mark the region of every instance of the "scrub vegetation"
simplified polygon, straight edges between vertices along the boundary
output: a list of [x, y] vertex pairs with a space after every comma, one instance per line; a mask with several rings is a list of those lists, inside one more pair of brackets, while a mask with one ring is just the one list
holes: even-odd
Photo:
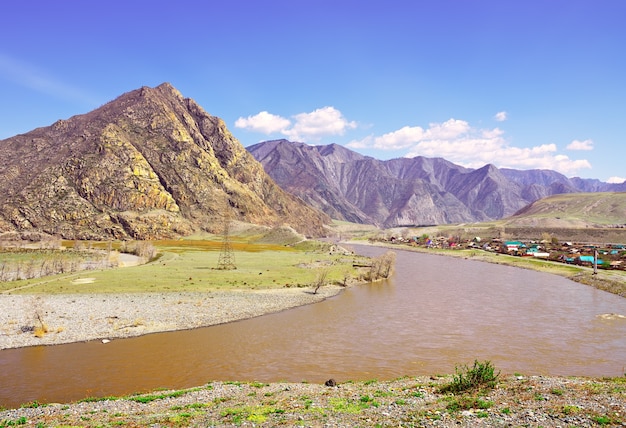
[[500, 372], [496, 372], [494, 367], [490, 361], [481, 361], [475, 360], [472, 367], [465, 365], [456, 367], [456, 372], [451, 382], [442, 388], [442, 392], [451, 392], [456, 393], [480, 389], [481, 388], [495, 388]]
[[495, 384], [490, 381], [494, 367], [487, 360], [460, 371], [472, 378], [472, 370], [481, 383], [452, 392], [446, 386], [461, 384], [457, 375], [421, 377], [405, 377], [388, 381], [345, 381], [329, 385], [306, 383], [214, 382], [199, 387], [170, 391], [155, 391], [118, 397], [88, 398], [75, 403], [57, 404], [28, 403], [17, 409], [0, 411], [0, 428], [18, 425], [43, 426], [71, 426], [94, 427], [117, 426], [368, 426], [376, 427], [391, 426], [403, 427], [502, 426], [622, 426], [626, 421], [624, 406], [626, 402], [626, 377], [594, 379], [512, 375], [499, 377]]

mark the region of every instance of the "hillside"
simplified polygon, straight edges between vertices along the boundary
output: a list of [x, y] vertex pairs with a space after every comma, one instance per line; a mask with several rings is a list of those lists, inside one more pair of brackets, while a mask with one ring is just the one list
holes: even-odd
[[0, 231], [40, 231], [70, 239], [91, 239], [118, 238], [153, 239], [186, 235], [200, 229], [219, 231], [225, 215], [235, 220], [269, 226], [287, 224], [304, 234], [317, 236], [324, 233], [324, 225], [330, 218], [278, 187], [261, 166], [230, 133], [222, 120], [207, 113], [190, 98], [185, 98], [170, 84], [165, 83], [155, 88], [144, 87], [127, 93], [91, 112], [0, 141]]
[[[597, 193], [572, 193], [555, 195], [538, 200], [513, 215], [502, 219], [484, 222], [440, 225], [393, 229], [396, 234], [408, 234], [412, 236], [428, 235], [445, 237], [456, 236], [469, 240], [476, 236], [496, 238], [506, 237], [507, 239], [540, 240], [550, 236], [561, 242], [571, 242], [595, 244], [626, 244], [626, 192], [599, 192]], [[377, 232], [363, 231], [352, 235], [369, 236]], [[350, 234], [342, 229], [343, 225], [336, 225], [337, 233]]]
[[254, 145], [247, 148], [281, 187], [338, 220], [388, 227], [476, 222], [501, 219], [512, 215], [534, 201], [554, 194], [586, 192], [626, 191], [626, 183], [618, 185], [576, 178], [570, 179], [555, 171], [499, 169], [490, 164], [476, 170], [465, 168], [440, 158], [400, 158], [383, 161], [361, 155], [339, 145], [315, 146], [284, 140], [273, 140]]
[[506, 219], [506, 225], [511, 226], [567, 227], [609, 227], [626, 228], [626, 192], [601, 192], [595, 193], [559, 194], [538, 200], [519, 211], [514, 215]]

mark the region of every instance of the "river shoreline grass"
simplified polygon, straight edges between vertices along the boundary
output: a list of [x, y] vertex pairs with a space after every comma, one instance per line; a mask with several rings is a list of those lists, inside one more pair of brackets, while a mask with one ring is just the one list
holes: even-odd
[[492, 388], [477, 388], [453, 394], [444, 390], [455, 380], [452, 375], [421, 377], [405, 377], [389, 381], [370, 380], [359, 382], [345, 382], [331, 386], [305, 383], [213, 382], [194, 388], [179, 390], [161, 390], [121, 397], [89, 398], [74, 403], [52, 404], [28, 403], [19, 408], [0, 411], [0, 427], [20, 425], [102, 427], [125, 426], [137, 427], [216, 426], [328, 426], [339, 427], [378, 426], [422, 427], [426, 426], [463, 427], [513, 426], [540, 427], [574, 426], [578, 427], [619, 426], [626, 424], [626, 377], [597, 379], [530, 376], [515, 374], [501, 377]]

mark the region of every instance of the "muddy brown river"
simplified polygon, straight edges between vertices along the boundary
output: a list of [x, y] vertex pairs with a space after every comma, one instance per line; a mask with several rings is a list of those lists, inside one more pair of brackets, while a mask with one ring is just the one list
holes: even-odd
[[[435, 255], [397, 251], [396, 273], [389, 281], [351, 288], [323, 302], [253, 319], [223, 325], [180, 332], [162, 333], [115, 341], [105, 345], [97, 341], [73, 344], [5, 350], [0, 351], [0, 405], [8, 407], [35, 400], [42, 402], [66, 402], [90, 396], [119, 395], [159, 388], [180, 388], [201, 385], [213, 380], [322, 382], [332, 377], [340, 382], [349, 380], [388, 379], [403, 376], [454, 372], [455, 365], [488, 359], [504, 373], [595, 376], [622, 376], [626, 371], [626, 318], [626, 299], [557, 276], [516, 268]], [[375, 247], [357, 246], [359, 253], [375, 256], [385, 251]]]

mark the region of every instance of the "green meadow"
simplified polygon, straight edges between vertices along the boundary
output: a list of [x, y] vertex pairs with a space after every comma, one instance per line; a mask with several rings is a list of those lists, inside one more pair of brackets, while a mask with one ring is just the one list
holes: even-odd
[[[314, 241], [306, 241], [298, 245], [288, 246], [232, 241], [231, 246], [236, 269], [224, 270], [218, 269], [218, 261], [223, 243], [217, 238], [170, 241], [153, 241], [149, 243], [156, 248], [157, 255], [152, 261], [141, 265], [109, 269], [88, 270], [18, 281], [0, 282], [0, 292], [57, 294], [62, 293], [123, 293], [146, 292], [196, 292], [220, 290], [242, 290], [293, 287], [307, 287], [315, 284], [323, 271], [326, 284], [343, 284], [360, 276], [353, 264], [362, 264], [363, 258], [358, 256], [330, 253], [330, 245]], [[29, 258], [51, 257], [51, 252], [30, 252]]]

